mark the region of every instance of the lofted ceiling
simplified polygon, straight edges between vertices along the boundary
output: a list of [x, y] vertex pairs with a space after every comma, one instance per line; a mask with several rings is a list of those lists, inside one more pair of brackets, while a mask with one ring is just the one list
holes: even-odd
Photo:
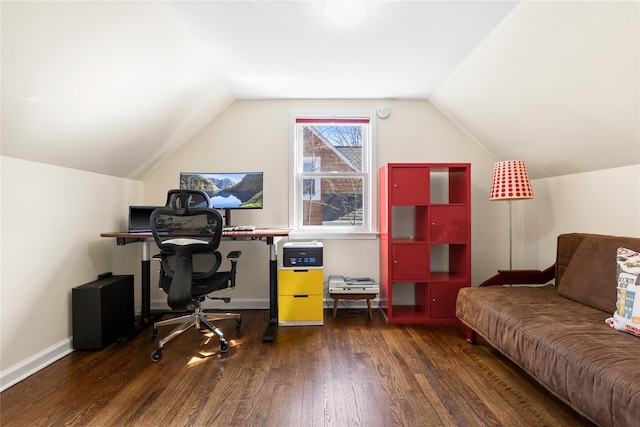
[[324, 18], [324, 1], [143, 1], [128, 2], [52, 1], [1, 1], [2, 155], [128, 178], [143, 179], [161, 159], [171, 155], [237, 99], [369, 99], [400, 98], [429, 100], [500, 160], [519, 158], [527, 160], [532, 178], [537, 178], [623, 166], [640, 163], [640, 50], [639, 9], [637, 1], [546, 2], [530, 1], [367, 1], [363, 21], [350, 28], [336, 28]]
[[429, 97], [430, 101], [464, 128], [500, 160], [526, 159], [531, 177], [540, 178], [640, 164], [640, 1], [593, 1], [589, 2], [525, 1], [520, 4]]

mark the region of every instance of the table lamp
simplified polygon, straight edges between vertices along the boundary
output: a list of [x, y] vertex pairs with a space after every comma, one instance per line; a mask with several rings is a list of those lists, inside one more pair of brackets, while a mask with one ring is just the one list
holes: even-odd
[[509, 253], [510, 257], [509, 264], [509, 269], [512, 270], [512, 224], [511, 201], [521, 199], [533, 199], [533, 194], [531, 184], [525, 162], [521, 160], [509, 160], [495, 163], [494, 168], [490, 196], [490, 201], [505, 200], [509, 202]]

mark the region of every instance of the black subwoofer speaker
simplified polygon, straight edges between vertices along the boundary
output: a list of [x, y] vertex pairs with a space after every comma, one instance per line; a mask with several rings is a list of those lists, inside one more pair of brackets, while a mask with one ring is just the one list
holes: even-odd
[[108, 276], [72, 289], [72, 309], [73, 343], [74, 349], [99, 349], [113, 342], [116, 338], [124, 336], [134, 329], [134, 282], [133, 275]]

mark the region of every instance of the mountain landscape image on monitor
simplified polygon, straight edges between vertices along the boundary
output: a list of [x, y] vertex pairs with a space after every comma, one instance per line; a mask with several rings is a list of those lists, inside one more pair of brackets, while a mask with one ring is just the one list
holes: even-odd
[[180, 175], [180, 188], [185, 189], [200, 190], [206, 192], [211, 199], [213, 207], [217, 209], [261, 209], [263, 206], [263, 172], [239, 173], [200, 173], [182, 172]]

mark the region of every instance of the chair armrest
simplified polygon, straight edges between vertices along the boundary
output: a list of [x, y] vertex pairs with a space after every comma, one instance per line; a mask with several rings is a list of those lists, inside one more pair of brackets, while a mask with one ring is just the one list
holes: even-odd
[[237, 267], [237, 260], [241, 255], [241, 251], [231, 251], [227, 256], [227, 257], [231, 262], [231, 270], [229, 275], [230, 285], [229, 287], [234, 288], [235, 288], [236, 277]]
[[555, 264], [542, 271], [530, 269], [514, 270], [498, 270], [498, 274], [488, 279], [478, 286], [486, 286], [510, 284], [543, 284], [548, 282], [555, 277]]

